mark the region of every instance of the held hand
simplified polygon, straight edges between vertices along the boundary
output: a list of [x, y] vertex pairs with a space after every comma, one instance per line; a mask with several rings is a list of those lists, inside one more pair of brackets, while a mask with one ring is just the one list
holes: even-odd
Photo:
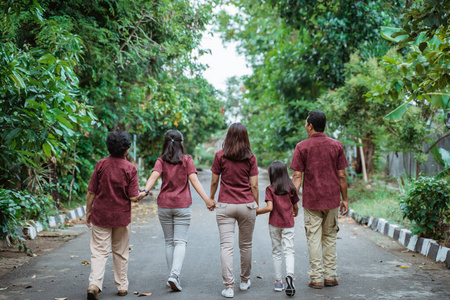
[[298, 210], [293, 210], [293, 216], [296, 217], [298, 216]]
[[211, 211], [213, 211], [215, 209], [216, 203], [213, 199], [208, 199], [208, 201], [206, 203], [207, 208]]
[[340, 211], [342, 215], [346, 215], [348, 212], [349, 208], [348, 201], [342, 201], [340, 204], [339, 211]]
[[140, 194], [137, 202], [138, 202], [144, 198], [147, 194], [145, 192], [141, 192]]

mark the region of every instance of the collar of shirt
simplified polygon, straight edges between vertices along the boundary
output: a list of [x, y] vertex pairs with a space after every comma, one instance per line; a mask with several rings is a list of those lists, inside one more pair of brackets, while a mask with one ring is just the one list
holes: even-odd
[[310, 138], [323, 137], [327, 137], [325, 133], [321, 132], [317, 132], [319, 133], [316, 133], [310, 136]]
[[110, 158], [121, 159], [126, 159], [126, 157], [125, 156], [121, 157], [117, 157], [110, 155]]

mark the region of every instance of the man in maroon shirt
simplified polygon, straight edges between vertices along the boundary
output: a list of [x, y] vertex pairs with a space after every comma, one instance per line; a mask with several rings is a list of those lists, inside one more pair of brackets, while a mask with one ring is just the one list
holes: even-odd
[[326, 116], [322, 111], [314, 110], [309, 113], [305, 123], [305, 128], [308, 134], [309, 138], [301, 142], [296, 146], [290, 168], [294, 170], [293, 182], [298, 191], [303, 181], [303, 190], [302, 199], [304, 210], [304, 219], [311, 269], [309, 273], [311, 280], [308, 284], [309, 287], [320, 289], [324, 286], [329, 287], [338, 285], [336, 270], [337, 265], [336, 238], [338, 230], [338, 210], [341, 210], [344, 216], [348, 211], [347, 184], [345, 169], [348, 165], [344, 154], [342, 142], [329, 138], [323, 133], [326, 123]]

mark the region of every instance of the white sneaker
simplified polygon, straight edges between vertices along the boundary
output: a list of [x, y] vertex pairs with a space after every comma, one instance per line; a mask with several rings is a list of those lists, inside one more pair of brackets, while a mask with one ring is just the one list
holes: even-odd
[[175, 274], [169, 275], [168, 282], [170, 286], [173, 291], [181, 291], [182, 289], [179, 279]]
[[244, 291], [249, 289], [251, 284], [250, 278], [245, 284], [245, 282], [241, 282], [240, 285], [240, 290]]
[[234, 290], [232, 289], [227, 289], [227, 288], [223, 290], [221, 294], [222, 294], [223, 297], [228, 298], [233, 298], [234, 296]]

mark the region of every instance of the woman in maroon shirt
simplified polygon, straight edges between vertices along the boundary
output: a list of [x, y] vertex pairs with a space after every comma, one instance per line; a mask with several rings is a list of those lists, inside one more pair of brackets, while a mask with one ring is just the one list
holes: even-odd
[[174, 291], [182, 291], [179, 277], [184, 259], [187, 242], [187, 236], [191, 218], [191, 209], [192, 199], [190, 191], [189, 180], [205, 202], [208, 209], [214, 210], [215, 202], [208, 197], [198, 179], [196, 170], [191, 156], [185, 154], [185, 150], [183, 146], [183, 136], [178, 130], [170, 130], [165, 134], [162, 155], [156, 161], [153, 171], [146, 184], [144, 192], [148, 194], [158, 178], [162, 176], [162, 184], [157, 200], [159, 218], [165, 237], [165, 245], [167, 265], [170, 272], [167, 283]]
[[91, 252], [91, 268], [87, 296], [87, 300], [98, 300], [98, 294], [102, 289], [105, 267], [111, 248], [113, 256], [114, 274], [115, 283], [119, 296], [126, 296], [128, 288], [127, 272], [129, 253], [129, 241], [131, 217], [131, 201], [138, 201], [144, 197], [145, 193], [139, 193], [138, 177], [136, 167], [125, 158], [129, 151], [131, 143], [128, 133], [116, 129], [107, 136], [106, 144], [111, 156], [98, 161], [88, 187], [86, 210], [86, 225], [92, 228], [90, 244]]
[[237, 221], [239, 229], [239, 243], [241, 263], [240, 284], [240, 290], [247, 290], [250, 286], [252, 247], [252, 238], [258, 205], [258, 170], [256, 158], [252, 152], [246, 127], [241, 123], [235, 123], [230, 126], [223, 144], [223, 150], [218, 151], [215, 156], [212, 168], [211, 199], [215, 196], [220, 178], [220, 189], [216, 211], [216, 218], [218, 225], [220, 237], [222, 271], [223, 281], [226, 288], [222, 292], [223, 296], [229, 298], [234, 297], [233, 253], [234, 245], [235, 225]]

